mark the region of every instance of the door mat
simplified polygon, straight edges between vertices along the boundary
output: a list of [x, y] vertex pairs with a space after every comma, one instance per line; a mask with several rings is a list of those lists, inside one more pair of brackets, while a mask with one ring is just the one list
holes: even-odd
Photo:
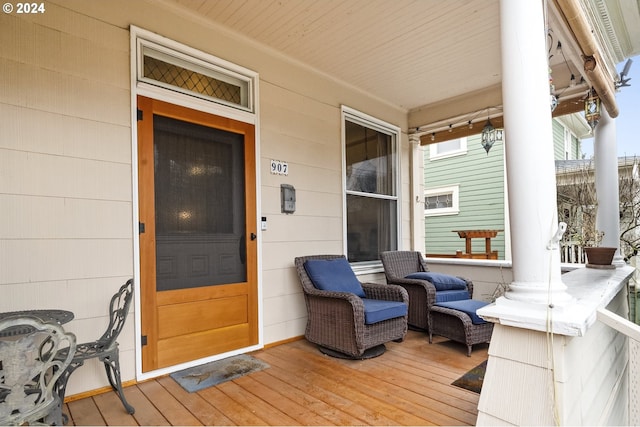
[[452, 383], [452, 385], [463, 388], [470, 391], [480, 394], [486, 370], [487, 361], [485, 361], [480, 364], [466, 373], [461, 377]]
[[257, 372], [270, 367], [268, 364], [251, 356], [242, 354], [190, 368], [170, 374], [171, 377], [177, 382], [187, 391], [191, 393], [232, 380], [253, 372]]

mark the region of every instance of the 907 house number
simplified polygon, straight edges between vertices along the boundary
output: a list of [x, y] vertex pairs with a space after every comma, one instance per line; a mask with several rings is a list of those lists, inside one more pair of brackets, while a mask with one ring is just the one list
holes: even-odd
[[44, 3], [38, 3], [32, 2], [34, 3], [16, 3], [16, 14], [36, 14], [45, 12], [45, 7]]
[[288, 175], [288, 163], [286, 162], [281, 161], [277, 160], [271, 160], [271, 172], [272, 174], [283, 175]]

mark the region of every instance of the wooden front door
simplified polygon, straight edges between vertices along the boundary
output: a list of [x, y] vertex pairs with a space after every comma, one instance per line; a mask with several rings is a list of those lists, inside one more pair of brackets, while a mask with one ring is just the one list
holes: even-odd
[[139, 96], [138, 101], [138, 147], [142, 340], [142, 371], [146, 372], [258, 344], [258, 330], [255, 147], [255, 129], [253, 125]]

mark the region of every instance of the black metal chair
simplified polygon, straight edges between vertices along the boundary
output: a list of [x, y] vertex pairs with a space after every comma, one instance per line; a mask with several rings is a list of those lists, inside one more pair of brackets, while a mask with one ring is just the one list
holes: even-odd
[[[29, 316], [15, 316], [0, 321], [0, 332], [9, 331], [0, 342], [0, 425], [62, 425], [62, 399], [55, 391], [56, 383], [70, 364], [75, 353], [76, 339], [74, 334], [67, 332], [57, 323], [46, 323], [35, 317]], [[65, 346], [65, 357], [61, 359], [57, 356]], [[12, 332], [19, 331], [18, 335]]]
[[[135, 410], [127, 401], [123, 393], [119, 360], [119, 351], [117, 339], [124, 326], [133, 296], [133, 279], [129, 279], [110, 300], [110, 322], [104, 334], [96, 341], [78, 344], [76, 348], [76, 352], [69, 366], [65, 371], [59, 383], [58, 394], [63, 401], [69, 376], [88, 359], [97, 358], [104, 363], [108, 380], [113, 389], [117, 394], [128, 413], [133, 415]], [[63, 349], [58, 357], [66, 357]]]

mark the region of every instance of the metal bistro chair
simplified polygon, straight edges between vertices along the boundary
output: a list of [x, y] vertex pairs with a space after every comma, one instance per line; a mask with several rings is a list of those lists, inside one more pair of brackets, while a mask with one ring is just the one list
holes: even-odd
[[[33, 316], [15, 316], [0, 320], [0, 332], [20, 330], [20, 334], [7, 336], [0, 341], [0, 425], [62, 425], [62, 399], [55, 391], [56, 382], [70, 364], [74, 354], [76, 345], [75, 334], [66, 332], [58, 323], [46, 323]], [[66, 347], [65, 356], [62, 360], [58, 356], [62, 347]]]
[[[110, 322], [104, 334], [96, 341], [77, 344], [76, 352], [69, 366], [64, 373], [59, 383], [58, 393], [63, 401], [65, 395], [67, 382], [70, 375], [88, 359], [97, 358], [104, 363], [108, 380], [113, 389], [117, 394], [128, 413], [133, 415], [135, 410], [127, 401], [123, 393], [119, 360], [119, 352], [117, 339], [124, 325], [133, 298], [133, 279], [129, 279], [110, 300]], [[65, 357], [64, 350], [59, 357]]]

